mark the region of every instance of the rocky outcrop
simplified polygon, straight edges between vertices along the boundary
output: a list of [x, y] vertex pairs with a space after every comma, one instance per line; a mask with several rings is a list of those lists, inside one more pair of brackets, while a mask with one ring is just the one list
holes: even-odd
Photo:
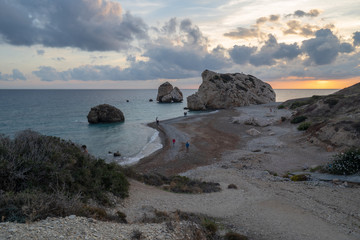
[[125, 118], [122, 112], [122, 111], [113, 106], [107, 104], [103, 104], [95, 107], [92, 107], [87, 116], [88, 122], [93, 124], [94, 123], [107, 123], [122, 122], [126, 119]]
[[166, 83], [161, 84], [158, 89], [157, 101], [162, 103], [181, 102], [183, 101], [183, 95], [181, 91], [177, 87], [173, 88], [173, 86], [168, 82], [164, 82]]
[[251, 75], [247, 75], [242, 73], [226, 74], [222, 74], [207, 70], [205, 70], [202, 74], [203, 81], [199, 88], [199, 91], [187, 98], [188, 109], [193, 110], [220, 109], [235, 107], [245, 106], [253, 104], [261, 104], [275, 101], [275, 94], [271, 86], [268, 84]]
[[327, 148], [334, 147], [340, 150], [360, 146], [360, 83], [326, 96], [315, 96], [308, 98], [296, 99], [290, 100], [282, 104], [284, 106], [296, 111], [295, 117], [303, 116], [307, 117], [307, 120], [311, 125], [306, 132], [310, 134], [309, 139], [312, 142], [323, 145]]

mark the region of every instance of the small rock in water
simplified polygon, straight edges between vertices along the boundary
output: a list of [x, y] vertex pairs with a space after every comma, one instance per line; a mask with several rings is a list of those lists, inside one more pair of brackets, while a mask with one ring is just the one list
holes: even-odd
[[113, 157], [117, 157], [121, 156], [121, 153], [118, 151], [113, 154], [115, 156]]

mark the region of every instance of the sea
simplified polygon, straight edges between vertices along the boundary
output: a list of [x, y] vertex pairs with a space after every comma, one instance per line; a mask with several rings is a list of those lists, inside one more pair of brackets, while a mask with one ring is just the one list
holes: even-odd
[[[121, 164], [131, 164], [163, 147], [157, 131], [147, 126], [149, 122], [154, 122], [157, 118], [161, 121], [167, 119], [184, 116], [184, 109], [187, 105], [186, 98], [197, 91], [192, 89], [182, 90], [185, 100], [181, 103], [162, 104], [156, 102], [157, 89], [137, 90], [4, 90], [0, 90], [0, 134], [14, 138], [18, 132], [28, 129], [47, 135], [59, 137], [81, 145], [86, 145], [90, 154], [111, 161], [115, 161]], [[88, 124], [87, 117], [91, 107], [105, 103], [118, 107], [124, 114], [126, 120], [122, 123], [100, 124]], [[337, 89], [279, 89], [275, 90], [277, 103], [290, 99], [320, 95], [326, 95], [334, 93]], [[207, 112], [190, 112], [186, 115], [201, 114], [207, 114]], [[113, 153], [119, 151], [122, 157], [114, 157]]]

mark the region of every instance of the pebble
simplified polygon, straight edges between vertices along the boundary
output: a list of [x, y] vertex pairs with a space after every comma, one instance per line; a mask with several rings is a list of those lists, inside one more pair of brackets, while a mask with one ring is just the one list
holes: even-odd
[[143, 234], [141, 239], [156, 240], [174, 239], [175, 240], [186, 239], [190, 240], [195, 238], [195, 233], [194, 229], [200, 229], [194, 222], [182, 221], [171, 222], [175, 226], [173, 229], [169, 229], [166, 223], [152, 223], [148, 224], [138, 223], [128, 224], [98, 221], [82, 217], [72, 215], [65, 218], [48, 218], [44, 220], [28, 224], [24, 224], [8, 222], [2, 223], [0, 225], [0, 239], [30, 239], [44, 240], [51, 239], [90, 239], [104, 240], [111, 239], [132, 239], [133, 232], [137, 230]]

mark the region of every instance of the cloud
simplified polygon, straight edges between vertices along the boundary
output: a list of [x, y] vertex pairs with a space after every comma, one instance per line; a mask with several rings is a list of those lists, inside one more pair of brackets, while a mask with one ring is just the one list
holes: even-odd
[[335, 61], [336, 57], [342, 52], [348, 53], [353, 51], [354, 49], [346, 43], [340, 43], [339, 39], [334, 35], [330, 29], [322, 29], [315, 32], [315, 38], [310, 39], [302, 42], [302, 48], [301, 46], [302, 51], [308, 55], [308, 63], [313, 63], [317, 65], [322, 65], [329, 64]]
[[308, 12], [303, 11], [301, 10], [296, 10], [293, 14], [289, 14], [285, 16], [287, 17], [296, 17], [300, 18], [305, 17], [318, 17], [316, 16], [320, 15], [321, 11], [317, 9], [313, 9]]
[[[146, 44], [142, 54], [139, 58], [129, 54], [127, 58], [129, 66], [124, 68], [119, 66], [101, 65], [86, 65], [62, 71], [58, 71], [54, 68], [47, 66], [42, 66], [32, 73], [44, 81], [52, 81], [59, 80], [66, 81], [70, 80], [93, 81], [110, 80], [114, 81], [131, 80], [150, 80], [163, 78], [168, 79], [173, 79], [194, 77], [198, 77], [205, 68], [216, 70], [226, 67], [229, 63], [229, 59], [225, 57], [227, 50], [220, 46], [210, 51], [207, 48], [208, 44], [208, 40], [202, 33], [199, 28], [188, 19], [180, 20], [172, 19], [159, 29], [154, 29], [157, 35], [153, 36], [152, 42]], [[169, 31], [172, 33], [170, 36]]]
[[238, 27], [236, 31], [229, 32], [224, 34], [224, 36], [234, 39], [241, 39], [256, 38], [259, 36], [259, 32], [258, 28], [253, 28], [247, 29], [249, 28]]
[[12, 72], [12, 74], [2, 74], [0, 71], [0, 81], [10, 81], [21, 80], [25, 81], [26, 79], [26, 77], [17, 69], [13, 69]]
[[127, 12], [123, 15], [120, 3], [103, 0], [77, 0], [45, 1], [41, 0], [23, 1], [15, 0], [13, 1], [0, 1], [0, 23], [7, 23], [5, 24], [0, 24], [0, 33], [6, 43], [14, 45], [21, 45], [28, 46], [40, 44], [46, 47], [73, 47], [88, 51], [117, 51], [130, 48], [130, 43], [136, 39], [147, 39], [148, 26], [139, 18], [133, 16]]
[[37, 54], [41, 56], [43, 56], [45, 53], [45, 51], [41, 49], [42, 50], [37, 50]]
[[59, 62], [67, 60], [63, 57], [55, 57], [57, 58], [52, 58], [52, 60], [57, 61]]
[[[288, 27], [289, 28], [285, 30], [282, 32], [286, 35], [291, 34], [305, 36], [305, 37], [312, 36], [314, 35], [316, 31], [320, 29], [318, 26], [309, 24], [302, 24], [300, 21], [296, 20], [291, 20], [286, 23]], [[330, 27], [332, 26], [327, 26]]]
[[356, 46], [360, 46], [360, 32], [354, 32], [353, 35], [353, 45]]
[[233, 61], [238, 64], [245, 64], [249, 61], [252, 54], [253, 53], [256, 51], [257, 47], [251, 47], [234, 45], [232, 49], [229, 50], [229, 53]]
[[236, 45], [231, 49], [229, 51], [231, 58], [235, 63], [240, 64], [244, 64], [249, 63], [254, 66], [260, 66], [265, 65], [270, 66], [276, 64], [276, 60], [280, 59], [284, 59], [291, 60], [295, 58], [302, 53], [297, 43], [292, 44], [278, 43], [276, 39], [273, 35], [269, 34], [268, 39], [263, 46], [259, 50], [255, 47], [238, 46]]

